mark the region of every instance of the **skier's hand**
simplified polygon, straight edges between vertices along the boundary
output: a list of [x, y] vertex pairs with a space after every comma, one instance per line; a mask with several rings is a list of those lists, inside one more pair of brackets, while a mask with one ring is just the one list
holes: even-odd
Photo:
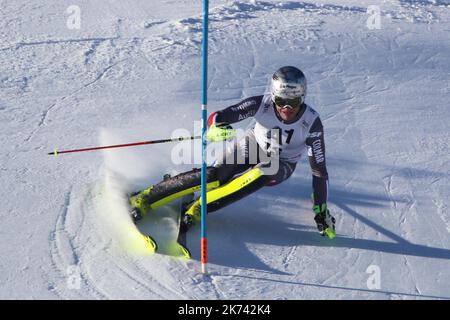
[[208, 141], [217, 142], [233, 139], [236, 135], [236, 130], [229, 125], [229, 124], [224, 123], [222, 124], [212, 124], [209, 128], [207, 132], [207, 139]]
[[326, 235], [329, 239], [333, 239], [336, 235], [335, 228], [335, 224], [336, 220], [335, 219], [330, 213], [328, 209], [326, 204], [321, 204], [323, 205], [315, 205], [313, 208], [315, 215], [314, 219], [317, 225], [318, 230], [321, 235], [324, 236]]

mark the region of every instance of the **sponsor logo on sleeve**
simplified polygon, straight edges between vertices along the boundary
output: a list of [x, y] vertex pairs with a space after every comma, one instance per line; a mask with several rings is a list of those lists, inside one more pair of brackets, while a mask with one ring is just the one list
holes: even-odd
[[252, 116], [253, 114], [253, 112], [249, 111], [251, 112], [247, 112], [246, 114], [239, 114], [239, 116], [238, 120], [240, 121]]
[[315, 160], [317, 164], [324, 162], [324, 154], [322, 148], [322, 144], [320, 139], [316, 140], [315, 140], [312, 145], [313, 153]]
[[318, 138], [322, 136], [322, 132], [312, 132], [307, 136], [310, 138]]
[[248, 100], [250, 101], [246, 101], [239, 105], [231, 109], [234, 111], [243, 111], [247, 108], [251, 106], [256, 104], [256, 101], [252, 100]]

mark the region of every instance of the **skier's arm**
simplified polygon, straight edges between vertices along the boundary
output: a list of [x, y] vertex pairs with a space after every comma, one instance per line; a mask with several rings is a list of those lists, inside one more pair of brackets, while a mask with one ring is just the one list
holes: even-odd
[[318, 208], [322, 209], [322, 206], [327, 203], [328, 191], [328, 175], [326, 165], [325, 153], [324, 132], [322, 123], [319, 117], [317, 118], [310, 129], [308, 138], [306, 140], [308, 151], [309, 160], [312, 172], [313, 182], [314, 206], [321, 206]]
[[327, 207], [328, 185], [328, 175], [326, 167], [324, 135], [323, 126], [319, 118], [317, 118], [310, 129], [306, 142], [308, 149], [308, 154], [313, 177], [313, 197], [314, 203], [313, 210], [315, 215], [314, 219], [317, 225], [319, 232], [322, 236], [326, 235], [329, 239], [333, 239], [336, 235], [335, 228], [335, 218], [331, 215], [329, 210]]
[[214, 125], [229, 124], [235, 123], [248, 118], [254, 116], [258, 110], [262, 102], [263, 96], [254, 96], [243, 100], [236, 104], [228, 107], [219, 111], [212, 113], [209, 117], [208, 122], [208, 126]]

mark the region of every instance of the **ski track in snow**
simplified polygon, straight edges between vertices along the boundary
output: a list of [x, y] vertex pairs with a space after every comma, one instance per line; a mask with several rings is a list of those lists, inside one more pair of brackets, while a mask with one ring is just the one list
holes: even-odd
[[41, 127], [46, 125], [46, 121], [51, 111], [56, 107], [61, 104], [67, 99], [75, 96], [85, 89], [93, 85], [104, 78], [108, 71], [117, 65], [126, 60], [122, 60], [108, 66], [99, 72], [95, 79], [85, 84], [81, 87], [77, 89], [73, 92], [66, 96], [61, 97], [58, 101], [49, 106], [42, 114], [40, 119], [35, 129], [25, 138], [24, 142], [29, 142], [36, 134]]

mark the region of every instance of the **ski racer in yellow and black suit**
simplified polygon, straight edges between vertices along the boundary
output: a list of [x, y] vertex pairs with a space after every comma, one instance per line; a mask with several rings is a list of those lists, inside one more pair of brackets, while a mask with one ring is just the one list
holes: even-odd
[[[327, 206], [328, 188], [328, 175], [326, 165], [323, 125], [317, 112], [304, 102], [306, 93], [306, 80], [304, 74], [297, 68], [288, 66], [279, 69], [272, 77], [270, 94], [250, 97], [237, 104], [211, 114], [208, 121], [207, 140], [212, 141], [223, 141], [234, 137], [235, 131], [230, 125], [251, 117], [255, 120], [254, 126], [247, 130], [244, 136], [233, 144], [225, 153], [222, 159], [217, 159], [214, 165], [207, 169], [208, 192], [207, 197], [207, 212], [213, 212], [254, 192], [265, 186], [274, 186], [289, 178], [295, 169], [297, 163], [303, 154], [307, 152], [312, 172], [313, 202], [314, 219], [320, 233], [334, 239], [335, 233], [334, 229], [335, 219], [331, 215]], [[200, 182], [200, 170], [195, 169], [167, 179], [147, 189], [133, 195], [130, 200], [131, 204], [135, 209], [132, 214], [135, 220], [140, 219], [145, 212], [170, 202], [185, 195], [199, 190]], [[187, 227], [199, 221], [201, 198], [192, 203], [186, 213], [185, 223]]]

